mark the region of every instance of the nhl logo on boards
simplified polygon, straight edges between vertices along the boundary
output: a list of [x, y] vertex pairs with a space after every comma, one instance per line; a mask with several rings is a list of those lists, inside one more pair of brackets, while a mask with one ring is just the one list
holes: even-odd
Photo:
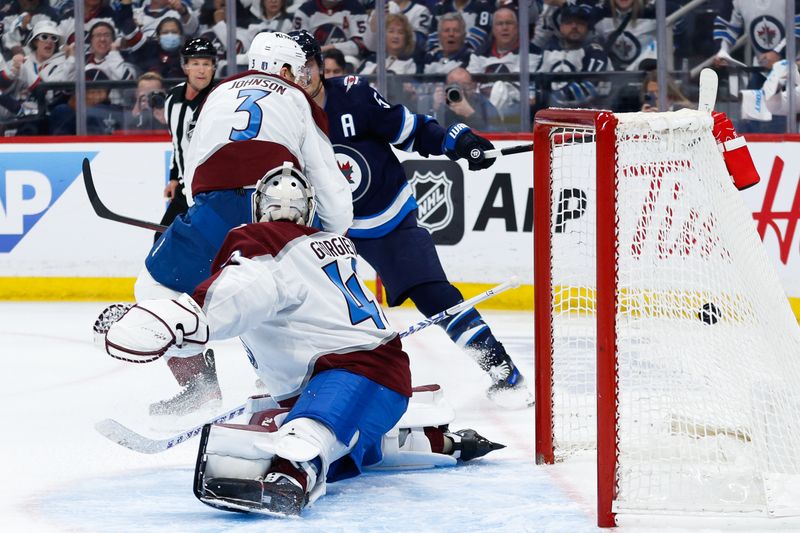
[[459, 165], [451, 161], [404, 161], [403, 166], [418, 204], [418, 224], [430, 232], [436, 244], [456, 245], [464, 236], [464, 196], [463, 173]]

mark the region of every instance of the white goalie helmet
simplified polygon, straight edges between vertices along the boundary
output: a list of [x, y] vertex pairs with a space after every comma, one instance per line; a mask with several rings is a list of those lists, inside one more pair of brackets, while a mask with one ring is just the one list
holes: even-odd
[[313, 222], [316, 206], [313, 187], [309, 183], [307, 178], [289, 162], [284, 162], [284, 164], [269, 171], [256, 183], [256, 189], [252, 197], [252, 213], [254, 222], [264, 222], [284, 220], [308, 226]]
[[306, 65], [306, 57], [301, 46], [288, 35], [280, 32], [261, 32], [254, 38], [247, 53], [248, 65], [249, 69], [277, 75], [284, 66], [287, 64], [295, 77], [295, 82], [302, 87], [306, 87], [310, 81], [310, 72]]

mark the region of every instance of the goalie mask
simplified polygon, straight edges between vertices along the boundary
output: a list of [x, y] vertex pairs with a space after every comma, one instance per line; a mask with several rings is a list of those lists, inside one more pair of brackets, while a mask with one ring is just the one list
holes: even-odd
[[316, 202], [313, 189], [304, 175], [289, 162], [285, 162], [282, 166], [269, 171], [256, 183], [256, 189], [252, 197], [252, 213], [254, 222], [263, 222], [284, 220], [308, 226], [312, 223], [316, 207]]

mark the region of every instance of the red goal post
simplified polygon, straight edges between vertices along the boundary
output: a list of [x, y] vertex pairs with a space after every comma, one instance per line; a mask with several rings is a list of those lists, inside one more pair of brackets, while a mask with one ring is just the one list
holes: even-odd
[[534, 128], [534, 262], [536, 393], [536, 462], [549, 464], [596, 452], [598, 526], [615, 526], [617, 513], [635, 513], [800, 515], [797, 497], [800, 490], [800, 333], [782, 288], [755, 231], [752, 218], [732, 184], [712, 137], [710, 116], [699, 112], [617, 115], [606, 111], [550, 109], [537, 113]]

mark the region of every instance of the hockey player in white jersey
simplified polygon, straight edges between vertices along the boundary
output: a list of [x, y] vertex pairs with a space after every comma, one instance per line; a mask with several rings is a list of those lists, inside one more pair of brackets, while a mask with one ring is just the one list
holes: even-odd
[[239, 336], [258, 375], [272, 393], [272, 397], [254, 397], [248, 403], [251, 413], [249, 424], [206, 425], [202, 435], [193, 490], [203, 503], [226, 510], [294, 514], [325, 493], [326, 483], [355, 476], [367, 467], [393, 468], [445, 466], [479, 457], [502, 447], [469, 430], [451, 432], [446, 428], [454, 413], [440, 399], [435, 386], [416, 391], [422, 398], [408, 406], [412, 393], [409, 361], [398, 336], [355, 271], [356, 250], [349, 238], [308, 227], [315, 210], [314, 193], [306, 178], [288, 161], [260, 179], [253, 197], [253, 218], [259, 222], [231, 230], [214, 262], [211, 277], [200, 284], [192, 296], [140, 302], [108, 330], [105, 347], [111, 356], [131, 362], [148, 362], [168, 353], [195, 352], [208, 341]]
[[[186, 157], [184, 180], [190, 209], [175, 220], [154, 245], [136, 282], [135, 293], [137, 301], [157, 297], [176, 297], [181, 293], [191, 293], [199, 283], [209, 276], [211, 263], [229, 230], [252, 221], [250, 203], [255, 184], [269, 170], [288, 160], [308, 176], [316, 190], [318, 202], [317, 213], [322, 229], [343, 234], [352, 223], [352, 197], [348, 183], [340, 171], [327, 135], [327, 119], [324, 113], [302, 90], [308, 77], [303, 50], [289, 36], [279, 33], [262, 33], [255, 38], [248, 53], [249, 70], [224, 80], [208, 96], [197, 120]], [[221, 397], [211, 358], [197, 353], [188, 357], [167, 357], [167, 363], [183, 389], [177, 397], [151, 405], [151, 415], [183, 415]]]

